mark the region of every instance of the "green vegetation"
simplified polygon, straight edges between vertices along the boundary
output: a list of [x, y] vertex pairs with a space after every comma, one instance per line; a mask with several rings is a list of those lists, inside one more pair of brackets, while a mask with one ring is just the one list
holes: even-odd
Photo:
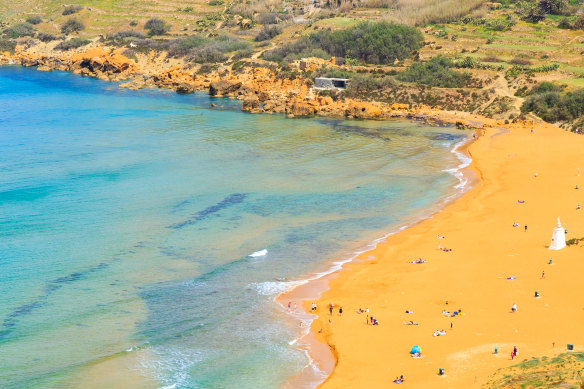
[[33, 25], [37, 25], [43, 22], [43, 20], [41, 16], [40, 15], [36, 15], [36, 16], [27, 17], [26, 22], [31, 24]]
[[8, 39], [0, 38], [0, 52], [4, 52], [7, 51], [11, 53], [13, 53], [15, 49], [16, 45], [16, 42], [12, 40]]
[[472, 79], [470, 73], [464, 72], [459, 72], [452, 70], [455, 64], [451, 59], [443, 56], [437, 56], [426, 62], [413, 63], [409, 68], [404, 71], [397, 74], [397, 79], [406, 82], [410, 82], [427, 85], [435, 87], [454, 88], [459, 88], [467, 86], [471, 83]]
[[58, 37], [52, 34], [48, 33], [39, 32], [37, 35], [37, 39], [38, 39], [42, 42], [48, 42], [53, 41], [59, 39]]
[[82, 10], [83, 8], [83, 6], [77, 5], [70, 5], [66, 7], [65, 7], [62, 13], [63, 16], [74, 14]]
[[269, 40], [276, 36], [281, 34], [282, 32], [282, 27], [275, 25], [265, 25], [255, 38], [255, 41], [259, 42]]
[[71, 18], [66, 21], [61, 27], [61, 31], [62, 33], [67, 35], [71, 33], [75, 33], [81, 31], [85, 29], [85, 27], [84, 23], [79, 20], [75, 18]]
[[365, 63], [378, 64], [390, 64], [397, 60], [402, 60], [411, 56], [413, 52], [421, 48], [423, 40], [421, 33], [417, 30], [408, 26], [382, 22], [364, 22], [350, 28], [333, 31], [324, 30], [312, 34], [297, 41], [272, 50], [264, 54], [265, 59], [280, 62], [286, 59], [314, 56], [324, 58], [332, 56], [355, 58]]
[[573, 121], [584, 115], [584, 89], [580, 89], [572, 92], [562, 93], [552, 91], [533, 95], [526, 99], [521, 108], [522, 112], [534, 112], [544, 120], [548, 122]]
[[80, 38], [72, 38], [72, 39], [61, 42], [55, 47], [55, 49], [65, 51], [72, 49], [76, 49], [80, 47], [84, 46], [90, 43], [90, 42], [91, 41]]
[[568, 352], [556, 356], [551, 359], [544, 357], [525, 360], [520, 363], [510, 367], [500, 369], [492, 375], [490, 380], [483, 386], [493, 389], [532, 388], [570, 388], [577, 389], [582, 388], [583, 381], [581, 373], [583, 368], [584, 353], [578, 352]]
[[144, 27], [148, 31], [151, 36], [159, 35], [163, 35], [167, 33], [171, 29], [171, 25], [168, 24], [163, 20], [159, 18], [155, 17], [150, 19], [146, 23]]
[[35, 28], [32, 24], [25, 22], [19, 23], [4, 30], [3, 33], [6, 37], [11, 38], [16, 38], [28, 36], [34, 36], [36, 32]]

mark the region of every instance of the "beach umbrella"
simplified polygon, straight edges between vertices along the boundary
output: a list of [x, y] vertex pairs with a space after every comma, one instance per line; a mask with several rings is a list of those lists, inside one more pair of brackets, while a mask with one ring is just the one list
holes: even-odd
[[416, 346], [413, 346], [410, 352], [412, 354], [417, 353], [421, 353], [421, 350], [419, 346], [415, 345]]

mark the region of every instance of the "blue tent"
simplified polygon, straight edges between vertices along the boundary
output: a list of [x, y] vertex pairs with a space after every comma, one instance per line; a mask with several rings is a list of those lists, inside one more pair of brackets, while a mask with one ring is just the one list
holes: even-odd
[[413, 346], [410, 352], [412, 354], [417, 353], [421, 353], [421, 350], [419, 346], [415, 345], [416, 346]]

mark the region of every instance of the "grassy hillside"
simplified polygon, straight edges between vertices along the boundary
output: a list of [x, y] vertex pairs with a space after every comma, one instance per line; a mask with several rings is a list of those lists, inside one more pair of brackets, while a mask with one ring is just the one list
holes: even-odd
[[[305, 77], [340, 74], [355, 80], [345, 96], [413, 104], [422, 103], [448, 109], [459, 109], [476, 112], [489, 116], [512, 119], [522, 114], [520, 109], [525, 98], [538, 103], [523, 105], [523, 115], [531, 111], [550, 120], [558, 120], [571, 129], [580, 129], [584, 123], [583, 115], [570, 109], [580, 99], [567, 95], [584, 87], [584, 5], [578, 0], [503, 0], [495, 3], [482, 0], [112, 0], [75, 0], [74, 4], [56, 0], [0, 0], [0, 27], [5, 33], [0, 39], [0, 48], [11, 49], [17, 41], [29, 45], [33, 44], [32, 37], [42, 40], [80, 38], [60, 47], [76, 47], [97, 36], [108, 37], [108, 43], [133, 48], [129, 54], [133, 51], [168, 53], [175, 58], [184, 58], [186, 65], [240, 66], [242, 60], [257, 64], [276, 63], [281, 75], [293, 77], [298, 72], [289, 62], [304, 57], [337, 58], [340, 65], [302, 72]], [[386, 21], [414, 26], [423, 34], [423, 46], [401, 43], [406, 49], [404, 55], [394, 56], [381, 53], [391, 40], [361, 43], [352, 48], [348, 29], [366, 30], [358, 26], [367, 21]], [[145, 25], [150, 18], [159, 18], [169, 32], [149, 36]], [[538, 84], [550, 82], [558, 88], [552, 98], [535, 98]], [[85, 26], [80, 31], [62, 35], [62, 25], [75, 18]], [[426, 62], [437, 56], [447, 57], [448, 61]], [[558, 101], [566, 107], [548, 106]], [[34, 25], [22, 25], [28, 18]], [[63, 12], [73, 5], [77, 7], [68, 12]], [[574, 111], [567, 115], [560, 111]], [[30, 19], [39, 15], [41, 20]]]

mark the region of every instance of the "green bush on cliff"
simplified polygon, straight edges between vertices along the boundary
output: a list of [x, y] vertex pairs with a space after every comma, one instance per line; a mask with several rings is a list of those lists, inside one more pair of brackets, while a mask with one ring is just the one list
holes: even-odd
[[8, 39], [0, 38], [0, 52], [4, 52], [7, 51], [11, 53], [13, 53], [15, 49], [16, 45], [16, 42]]
[[74, 39], [67, 40], [59, 43], [55, 48], [57, 50], [68, 51], [66, 50], [75, 49], [84, 46], [90, 43], [90, 42], [91, 41], [80, 38], [72, 38]]
[[580, 89], [573, 92], [562, 94], [558, 92], [547, 92], [530, 96], [524, 102], [521, 108], [521, 112], [533, 112], [547, 122], [572, 121], [584, 116], [584, 89]]
[[259, 42], [269, 40], [278, 35], [282, 33], [282, 27], [277, 25], [264, 25], [263, 29], [256, 35], [255, 40], [257, 42]]
[[33, 36], [36, 32], [36, 30], [32, 24], [25, 22], [19, 23], [6, 29], [2, 33], [9, 38], [16, 38], [28, 36]]
[[333, 31], [323, 30], [302, 38], [297, 41], [269, 51], [264, 54], [264, 58], [279, 62], [285, 59], [292, 59], [304, 54], [323, 53], [328, 56], [345, 57], [350, 57], [366, 63], [377, 64], [391, 64], [396, 60], [400, 60], [410, 57], [413, 52], [421, 48], [423, 40], [422, 34], [416, 29], [408, 26], [384, 22], [364, 22], [350, 28]]
[[241, 51], [246, 52], [250, 50], [251, 44], [244, 40], [228, 35], [221, 35], [214, 38], [210, 38], [200, 35], [194, 35], [186, 38], [182, 38], [171, 41], [167, 49], [170, 56], [175, 57], [187, 57], [187, 60], [198, 63], [211, 63], [224, 62], [227, 58], [226, 53], [237, 51]]
[[75, 18], [71, 18], [66, 21], [61, 27], [61, 32], [64, 34], [68, 34], [77, 32], [81, 31], [85, 29], [85, 27], [84, 23], [79, 20]]
[[427, 85], [436, 87], [453, 88], [458, 88], [467, 86], [472, 80], [470, 73], [464, 72], [459, 72], [452, 70], [455, 64], [451, 59], [443, 56], [437, 56], [426, 62], [418, 62], [413, 64], [407, 69], [397, 74], [397, 79], [401, 81]]

